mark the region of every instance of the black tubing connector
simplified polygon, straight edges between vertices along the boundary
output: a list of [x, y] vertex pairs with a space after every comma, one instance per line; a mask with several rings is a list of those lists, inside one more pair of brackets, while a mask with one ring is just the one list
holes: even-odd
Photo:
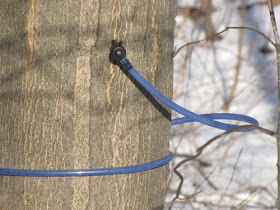
[[126, 56], [126, 51], [124, 47], [122, 47], [122, 41], [119, 41], [119, 42], [115, 40], [112, 40], [111, 45], [112, 43], [110, 50], [109, 59], [112, 64], [116, 65], [121, 66], [120, 61], [124, 59]]
[[117, 60], [123, 60], [126, 56], [126, 52], [124, 48], [122, 47], [116, 47], [113, 51], [113, 57]]

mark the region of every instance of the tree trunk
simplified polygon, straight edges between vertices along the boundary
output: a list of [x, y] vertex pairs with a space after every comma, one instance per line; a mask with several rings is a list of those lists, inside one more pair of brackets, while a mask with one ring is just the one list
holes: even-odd
[[[172, 98], [172, 68], [173, 32], [175, 24], [176, 0], [147, 1], [129, 0], [49, 1], [44, 0], [12, 1], [0, 0], [0, 143], [0, 168], [41, 169], [72, 169], [114, 167], [140, 164], [158, 159], [168, 155], [168, 142], [170, 138], [170, 122], [142, 94], [119, 68], [110, 64], [108, 57], [112, 39], [122, 40], [127, 51], [128, 58], [144, 77], [166, 96]], [[142, 209], [162, 209], [165, 195], [166, 182], [168, 175], [168, 165], [155, 169], [138, 173], [121, 175], [86, 177], [32, 177], [0, 176], [0, 209]]]

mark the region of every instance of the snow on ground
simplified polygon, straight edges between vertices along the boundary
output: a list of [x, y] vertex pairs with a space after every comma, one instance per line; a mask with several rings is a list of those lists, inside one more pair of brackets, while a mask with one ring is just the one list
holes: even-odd
[[[174, 59], [174, 91], [173, 100], [187, 109], [200, 114], [218, 112], [226, 112], [244, 114], [255, 118], [260, 122], [260, 126], [274, 131], [276, 130], [278, 111], [277, 107], [276, 66], [276, 58], [272, 46], [262, 37], [251, 31], [233, 29], [221, 34], [221, 40], [213, 42], [201, 42], [182, 49]], [[184, 181], [179, 199], [174, 202], [171, 209], [275, 209], [275, 201], [277, 193], [276, 168], [276, 139], [257, 131], [247, 133], [237, 133], [231, 134], [218, 140], [205, 149], [203, 153], [197, 160], [188, 162], [181, 166], [179, 171], [184, 177]], [[179, 125], [172, 127], [172, 138], [170, 142], [170, 149], [178, 155], [170, 165], [171, 169], [187, 156], [195, 154], [197, 148], [222, 131], [196, 123], [191, 123], [184, 125]], [[178, 49], [183, 44], [205, 38], [205, 26], [203, 17], [192, 19], [188, 8], [200, 8], [202, 1], [194, 0], [178, 0], [178, 6], [183, 12], [179, 13], [176, 19], [177, 23], [174, 46]], [[227, 26], [240, 26], [241, 20], [240, 6], [243, 0], [230, 1], [224, 0], [213, 0], [212, 24], [215, 31], [220, 32]], [[244, 21], [244, 25], [260, 31], [273, 39], [267, 4], [259, 4], [247, 9]], [[174, 197], [180, 181], [176, 174], [171, 173], [169, 181], [169, 187], [166, 199], [166, 210], [170, 205]], [[275, 7], [276, 18], [280, 29], [280, 7]], [[252, 5], [258, 2], [264, 2], [259, 0], [246, 0], [246, 5]], [[243, 33], [242, 45], [238, 45], [240, 33]], [[177, 113], [173, 113], [173, 118], [178, 117]], [[224, 105], [230, 100], [228, 107]], [[240, 66], [238, 71], [238, 61]]]

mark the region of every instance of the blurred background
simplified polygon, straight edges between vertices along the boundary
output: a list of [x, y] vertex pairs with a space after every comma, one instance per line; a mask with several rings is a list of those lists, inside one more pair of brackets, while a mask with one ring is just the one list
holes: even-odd
[[[174, 50], [174, 88], [173, 101], [198, 114], [228, 112], [248, 115], [257, 119], [262, 127], [275, 131], [277, 127], [278, 114], [276, 56], [274, 48], [265, 38], [250, 30], [231, 29], [207, 40], [201, 41], [178, 50], [182, 45], [204, 39], [222, 31], [227, 27], [250, 27], [261, 32], [274, 41], [267, 3], [263, 0], [177, 0], [177, 11]], [[180, 166], [178, 170], [183, 178], [183, 184], [178, 198], [174, 201], [180, 181], [179, 177], [172, 171], [179, 162], [195, 154], [197, 149], [213, 137], [223, 132], [214, 128], [196, 123], [190, 123], [183, 125], [177, 125], [172, 127], [172, 138], [170, 142], [170, 149], [176, 155], [170, 166], [171, 170], [166, 198], [165, 209], [259, 209], [276, 209], [277, 183], [276, 177], [277, 173], [276, 164], [277, 158], [276, 139], [257, 131], [246, 133], [233, 133], [216, 141], [204, 150], [199, 157]], [[280, 0], [275, 0], [274, 5], [278, 30], [280, 27]], [[180, 117], [175, 112], [173, 118]]]

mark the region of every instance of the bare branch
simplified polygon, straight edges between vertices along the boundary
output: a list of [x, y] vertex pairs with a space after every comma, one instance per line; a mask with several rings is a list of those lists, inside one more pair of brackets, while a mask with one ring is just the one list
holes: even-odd
[[234, 175], [237, 167], [237, 165], [241, 156], [243, 149], [244, 148], [242, 148], [239, 153], [235, 163], [234, 166], [230, 180], [225, 190], [222, 194], [220, 198], [219, 206], [220, 204], [221, 206], [221, 203], [225, 195], [226, 195], [229, 188], [233, 180]]
[[171, 56], [175, 57], [179, 52], [179, 51], [185, 47], [192, 45], [197, 44], [201, 42], [210, 40], [211, 39], [215, 38], [219, 35], [228, 30], [228, 29], [225, 28], [225, 29], [220, 32], [219, 32], [215, 34], [200, 40], [192, 42], [187, 43], [183, 45], [176, 50], [176, 48], [173, 52], [173, 55]]
[[253, 28], [247, 27], [226, 27], [226, 29], [244, 29], [252, 31], [258, 34], [263, 37], [275, 47], [275, 44], [268, 36], [261, 32]]
[[196, 154], [185, 159], [178, 163], [174, 168], [174, 173], [179, 177], [180, 181], [179, 185], [177, 189], [175, 197], [173, 199], [169, 208], [170, 209], [172, 208], [172, 204], [175, 200], [179, 198], [179, 196], [181, 193], [181, 189], [184, 181], [183, 177], [178, 170], [181, 166], [187, 162], [194, 160], [201, 155], [204, 150], [205, 149], [214, 142], [222, 137], [223, 137], [230, 134], [240, 130], [247, 129], [251, 129], [258, 130], [266, 134], [271, 136], [275, 136], [277, 134], [274, 132], [261, 127], [253, 125], [242, 125], [244, 126], [239, 126], [232, 129], [226, 131], [214, 137], [201, 146], [196, 150]]
[[275, 47], [276, 47], [275, 43], [267, 36], [261, 32], [255, 29], [248, 27], [226, 27], [225, 29], [213, 35], [197, 41], [187, 43], [183, 45], [176, 50], [176, 48], [173, 52], [173, 55], [171, 56], [175, 57], [178, 54], [180, 50], [188, 46], [200, 43], [200, 42], [207, 41], [211, 39], [215, 38], [221, 34], [231, 29], [244, 29], [252, 31], [262, 36]]

